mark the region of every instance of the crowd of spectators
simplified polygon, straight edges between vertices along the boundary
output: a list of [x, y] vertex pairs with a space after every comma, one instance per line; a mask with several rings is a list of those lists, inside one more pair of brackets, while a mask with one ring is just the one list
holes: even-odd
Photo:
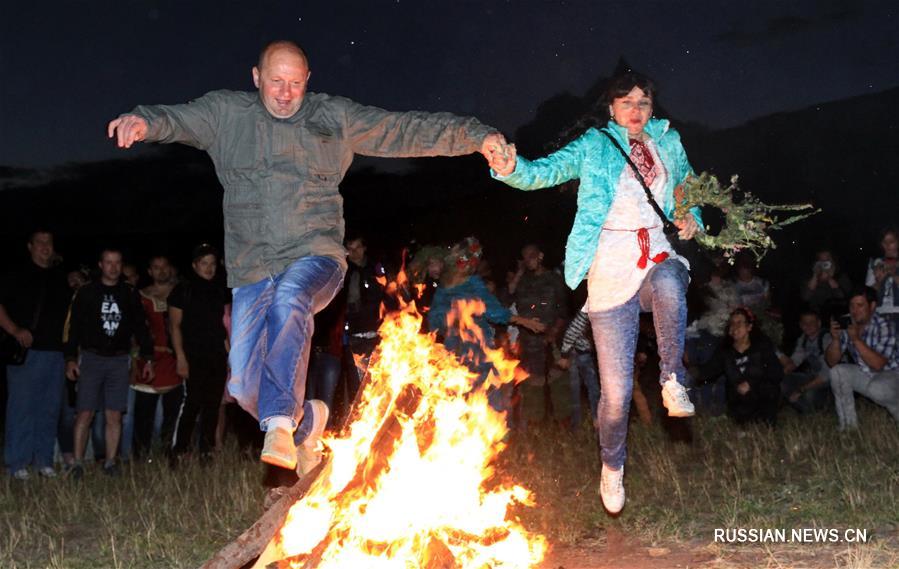
[[[50, 231], [37, 230], [27, 238], [29, 261], [0, 277], [0, 357], [6, 365], [7, 393], [3, 458], [10, 477], [23, 481], [34, 475], [54, 478], [62, 470], [75, 480], [85, 476], [89, 457], [105, 475], [118, 476], [122, 460], [140, 462], [163, 458], [174, 468], [187, 459], [210, 462], [230, 432], [244, 449], [260, 447], [258, 426], [226, 395], [231, 303], [218, 250], [204, 242], [192, 249], [190, 269], [180, 274], [169, 257], [153, 254], [143, 268], [129, 263], [117, 248], [103, 248], [94, 269], [64, 270]], [[692, 303], [684, 357], [693, 381], [692, 398], [699, 414], [726, 414], [740, 425], [757, 421], [774, 427], [782, 413], [828, 413], [840, 430], [858, 429], [855, 395], [864, 396], [899, 420], [899, 284], [896, 229], [881, 232], [882, 255], [869, 260], [866, 275], [844, 274], [830, 250], [817, 251], [810, 275], [796, 286], [803, 304], [796, 321], [784, 322], [772, 302], [769, 283], [749, 261], [717, 265], [706, 282], [691, 283], [700, 301]], [[306, 397], [323, 401], [330, 409], [329, 427], [334, 428], [349, 414], [379, 340], [377, 332], [385, 312], [398, 307], [397, 294], [414, 301], [424, 317], [421, 331], [432, 333], [474, 371], [475, 387], [489, 374], [489, 364], [448, 325], [446, 316], [458, 300], [481, 300], [487, 310], [477, 322], [488, 342], [518, 359], [535, 396], [542, 393], [543, 420], [560, 422], [574, 430], [588, 419], [595, 427], [600, 391], [595, 349], [582, 295], [568, 290], [559, 271], [547, 265], [540, 244], [526, 244], [503, 278], [497, 280], [478, 239], [468, 238], [452, 247], [435, 245], [413, 249], [406, 264], [407, 281], [396, 281], [399, 254], [383, 260], [372, 257], [362, 235], [346, 239], [348, 270], [342, 290], [315, 319]], [[516, 384], [490, 394], [491, 405], [507, 413], [511, 429], [527, 429], [522, 390]], [[635, 376], [658, 363], [650, 319], [637, 340]], [[651, 423], [654, 390], [644, 390], [635, 378], [633, 398], [639, 420]], [[570, 409], [553, 406], [552, 379], [567, 381]], [[799, 336], [789, 349], [782, 344], [794, 327]]]

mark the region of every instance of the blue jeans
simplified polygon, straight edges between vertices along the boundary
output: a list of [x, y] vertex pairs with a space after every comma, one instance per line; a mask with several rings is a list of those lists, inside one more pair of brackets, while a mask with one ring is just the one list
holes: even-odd
[[665, 382], [673, 372], [681, 385], [688, 385], [686, 371], [683, 365], [684, 334], [686, 323], [686, 292], [689, 281], [688, 271], [680, 261], [669, 259], [651, 268], [636, 294], [625, 303], [607, 310], [589, 313], [597, 352], [601, 385], [598, 419], [598, 425], [602, 463], [615, 470], [622, 468], [626, 458], [626, 438], [633, 386], [634, 357], [639, 327], [639, 315], [641, 311], [653, 313], [661, 367], [660, 383]]
[[7, 366], [8, 394], [5, 439], [5, 462], [11, 473], [31, 465], [37, 468], [52, 467], [57, 428], [62, 407], [62, 399], [65, 365], [62, 352], [35, 350], [28, 350], [25, 362], [18, 366]]
[[[334, 399], [342, 367], [341, 358], [325, 351], [314, 351], [311, 356], [309, 368], [309, 375], [306, 385], [306, 399], [317, 399], [322, 401], [328, 406], [329, 411], [333, 411]], [[329, 417], [329, 423], [332, 423], [333, 413]]]
[[304, 400], [314, 314], [326, 307], [341, 287], [344, 274], [336, 261], [326, 257], [312, 256], [299, 259], [275, 276], [250, 285], [233, 289], [231, 349], [229, 356], [231, 375], [228, 385], [228, 391], [244, 409], [259, 420], [261, 428], [265, 431], [269, 417], [284, 416], [292, 419], [294, 430], [304, 415]]
[[581, 384], [585, 385], [592, 418], [595, 422], [597, 416], [600, 391], [594, 356], [593, 352], [575, 353], [569, 371], [571, 402], [571, 424], [573, 428], [581, 424], [582, 418]]

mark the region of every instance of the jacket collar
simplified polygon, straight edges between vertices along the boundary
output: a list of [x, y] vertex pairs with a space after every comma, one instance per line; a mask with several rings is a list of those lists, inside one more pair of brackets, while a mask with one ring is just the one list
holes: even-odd
[[271, 114], [264, 106], [261, 95], [257, 89], [256, 94], [257, 94], [255, 102], [258, 112], [273, 122], [280, 123], [297, 124], [303, 120], [309, 109], [309, 102], [307, 99], [312, 93], [307, 91], [302, 102], [300, 107], [295, 114], [288, 118], [278, 118]]

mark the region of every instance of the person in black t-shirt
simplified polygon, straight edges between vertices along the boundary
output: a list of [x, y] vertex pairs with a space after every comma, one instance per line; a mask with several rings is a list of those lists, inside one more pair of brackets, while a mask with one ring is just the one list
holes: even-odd
[[[154, 351], [143, 308], [136, 290], [122, 280], [122, 255], [120, 251], [107, 248], [101, 252], [99, 266], [101, 271], [100, 279], [79, 289], [72, 301], [65, 340], [66, 375], [70, 381], [77, 381], [75, 436], [75, 465], [70, 473], [78, 480], [83, 474], [82, 462], [85, 451], [89, 427], [96, 411], [104, 410], [106, 448], [104, 473], [114, 476], [118, 474], [116, 460], [122, 428], [122, 417], [127, 408], [129, 386], [130, 352], [133, 337], [138, 341], [141, 356], [152, 361]], [[143, 371], [143, 378], [148, 381], [155, 375], [151, 361]]]
[[726, 382], [727, 411], [737, 424], [762, 421], [771, 426], [775, 425], [781, 396], [780, 385], [783, 378], [783, 369], [771, 341], [755, 329], [755, 317], [749, 308], [739, 306], [731, 313], [727, 328], [727, 338], [709, 361], [699, 368], [699, 381], [706, 381], [724, 375]]
[[228, 338], [223, 319], [231, 304], [229, 292], [215, 280], [218, 262], [218, 253], [211, 245], [203, 244], [194, 249], [192, 266], [193, 274], [177, 285], [168, 298], [168, 305], [172, 342], [176, 357], [176, 368], [178, 375], [185, 379], [185, 397], [177, 420], [172, 452], [175, 459], [189, 450], [195, 422], [200, 418], [200, 432], [199, 449], [201, 456], [208, 457], [214, 447], [216, 427], [227, 375]]
[[53, 466], [54, 443], [64, 387], [64, 362], [62, 352], [62, 332], [70, 296], [64, 272], [55, 264], [53, 235], [45, 231], [36, 231], [30, 236], [28, 244], [30, 263], [0, 279], [0, 327], [28, 351], [24, 363], [7, 367], [8, 395], [4, 452], [6, 465], [14, 478], [23, 480], [31, 476], [27, 468], [32, 465], [44, 477], [56, 476]]

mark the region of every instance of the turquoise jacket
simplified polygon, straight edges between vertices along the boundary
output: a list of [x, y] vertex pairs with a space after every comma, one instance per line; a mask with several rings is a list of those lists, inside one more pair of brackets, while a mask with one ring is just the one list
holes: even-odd
[[[623, 169], [628, 166], [626, 160], [608, 138], [597, 129], [591, 127], [581, 136], [553, 154], [533, 161], [518, 156], [515, 170], [506, 177], [492, 173], [495, 178], [515, 188], [529, 190], [553, 187], [576, 178], [580, 180], [574, 223], [566, 244], [565, 267], [565, 282], [574, 290], [585, 277], [593, 261], [603, 224], [614, 200], [618, 181]], [[667, 217], [672, 220], [674, 211], [674, 190], [692, 171], [678, 133], [670, 127], [668, 120], [650, 119], [644, 130], [652, 139], [668, 173], [667, 182], [660, 205]], [[601, 130], [610, 132], [626, 152], [630, 147], [625, 128], [611, 121]], [[699, 227], [704, 228], [699, 211], [696, 207], [692, 211]]]

